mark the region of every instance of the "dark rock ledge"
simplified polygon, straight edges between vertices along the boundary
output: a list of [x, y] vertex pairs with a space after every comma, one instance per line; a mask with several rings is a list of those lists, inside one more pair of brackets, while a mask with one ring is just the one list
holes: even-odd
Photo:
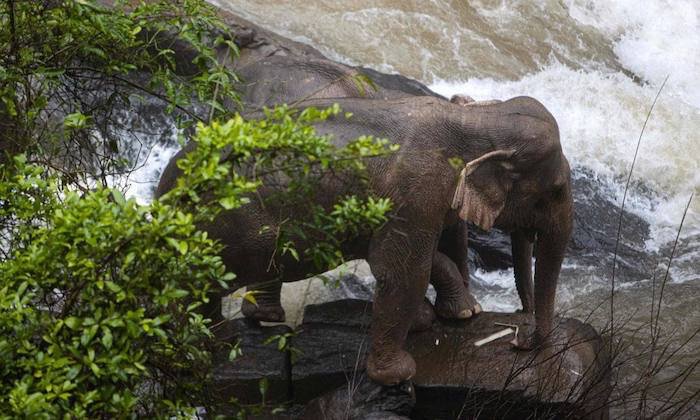
[[264, 377], [268, 378], [269, 386], [265, 401], [290, 408], [281, 418], [335, 419], [356, 418], [410, 418], [414, 419], [453, 418], [558, 418], [565, 417], [598, 419], [607, 417], [606, 402], [610, 392], [609, 362], [603, 341], [592, 327], [574, 319], [559, 319], [553, 340], [556, 344], [549, 354], [515, 351], [509, 343], [512, 336], [504, 337], [481, 347], [474, 347], [474, 342], [504, 328], [493, 323], [517, 324], [525, 331], [532, 327], [532, 320], [525, 314], [483, 313], [466, 322], [436, 321], [430, 330], [408, 334], [407, 349], [416, 359], [418, 370], [413, 380], [394, 387], [381, 387], [371, 382], [363, 372], [369, 341], [367, 333], [371, 317], [371, 302], [359, 300], [342, 300], [306, 307], [303, 321], [290, 341], [293, 354], [278, 351], [275, 344], [263, 345], [265, 337], [291, 331], [285, 326], [258, 326], [244, 320], [230, 320], [216, 335], [228, 342], [241, 341], [243, 356], [230, 363], [221, 355], [214, 370], [215, 387], [223, 398], [235, 396], [241, 403], [252, 404], [263, 402], [257, 383]]

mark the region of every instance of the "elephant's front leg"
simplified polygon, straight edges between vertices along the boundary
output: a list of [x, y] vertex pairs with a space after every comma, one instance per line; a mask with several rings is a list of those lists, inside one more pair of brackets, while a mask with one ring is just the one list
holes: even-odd
[[514, 273], [516, 288], [522, 304], [522, 312], [529, 313], [534, 313], [533, 283], [532, 276], [532, 244], [521, 230], [516, 230], [511, 235], [512, 254], [513, 258]]
[[570, 230], [563, 230], [563, 232], [555, 231], [538, 234], [536, 256], [534, 283], [535, 311], [536, 328], [534, 337], [535, 345], [543, 344], [549, 339], [553, 329], [554, 308], [557, 284], [565, 252], [566, 245], [570, 235]]
[[439, 229], [423, 229], [414, 227], [409, 223], [389, 223], [376, 233], [370, 245], [368, 260], [372, 272], [377, 280], [373, 309], [373, 319], [371, 329], [371, 349], [367, 364], [367, 371], [370, 378], [381, 384], [390, 385], [409, 379], [415, 374], [416, 368], [415, 361], [403, 348], [409, 328], [412, 324], [425, 295], [430, 275], [432, 257], [436, 249]]
[[534, 282], [534, 294], [535, 332], [524, 340], [520, 339], [516, 347], [527, 350], [543, 346], [550, 340], [553, 329], [555, 298], [558, 279], [564, 257], [565, 250], [570, 234], [570, 228], [566, 226], [562, 229], [543, 232], [538, 232], [537, 240]]

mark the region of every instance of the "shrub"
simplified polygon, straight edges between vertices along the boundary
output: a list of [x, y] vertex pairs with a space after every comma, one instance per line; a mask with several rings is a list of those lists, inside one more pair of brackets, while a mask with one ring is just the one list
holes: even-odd
[[[383, 142], [364, 137], [338, 150], [325, 137], [316, 136], [310, 123], [339, 112], [338, 107], [323, 111], [307, 109], [294, 118], [286, 108], [276, 109], [261, 121], [246, 121], [238, 116], [223, 124], [199, 125], [195, 149], [179, 163], [184, 173], [174, 190], [144, 207], [111, 188], [100, 188], [82, 195], [57, 189], [55, 180], [43, 178], [41, 167], [28, 165], [24, 156], [15, 157], [13, 166], [4, 166], [0, 189], [3, 193], [1, 218], [6, 221], [6, 258], [0, 262], [0, 358], [6, 362], [0, 367], [0, 405], [5, 416], [42, 416], [103, 417], [130, 415], [166, 416], [191, 414], [196, 406], [207, 406], [206, 384], [210, 359], [207, 342], [211, 336], [205, 319], [195, 311], [206, 299], [207, 290], [218, 282], [223, 288], [234, 275], [226, 272], [218, 253], [220, 247], [195, 225], [214, 218], [220, 210], [241, 207], [262, 181], [249, 179], [236, 170], [256, 161], [262, 171], [283, 172], [299, 183], [312, 182], [328, 170], [361, 173], [361, 159], [386, 152]], [[309, 220], [297, 222], [295, 234], [311, 228], [326, 235], [315, 245], [323, 251], [296, 250], [290, 241], [284, 243], [286, 251], [332, 265], [342, 256], [337, 250], [337, 235], [349, 236], [380, 225], [390, 205], [386, 200], [345, 197], [331, 209], [316, 208]], [[280, 194], [290, 194], [291, 189], [281, 189]]]

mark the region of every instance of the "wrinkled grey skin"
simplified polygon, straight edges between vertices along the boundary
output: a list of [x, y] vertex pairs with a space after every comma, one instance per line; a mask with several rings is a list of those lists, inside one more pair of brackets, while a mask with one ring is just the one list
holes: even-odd
[[[496, 104], [467, 108], [441, 99], [426, 97], [409, 97], [391, 100], [357, 99], [308, 100], [298, 106], [326, 107], [335, 103], [354, 115], [349, 119], [339, 116], [317, 124], [320, 134], [332, 134], [334, 143], [342, 145], [364, 134], [385, 138], [400, 145], [399, 151], [389, 156], [370, 159], [367, 163], [372, 191], [380, 196], [390, 198], [394, 206], [387, 223], [369, 237], [360, 238], [343, 249], [349, 256], [366, 258], [377, 281], [371, 330], [371, 350], [367, 365], [368, 376], [381, 384], [394, 384], [415, 375], [415, 361], [403, 348], [408, 330], [419, 312], [433, 269], [441, 235], [445, 229], [458, 223], [460, 214], [485, 230], [495, 227], [512, 233], [516, 282], [525, 311], [535, 313], [536, 326], [533, 344], [543, 344], [552, 329], [554, 300], [557, 281], [572, 226], [572, 202], [569, 165], [561, 150], [556, 120], [538, 101], [527, 97], [518, 97]], [[228, 245], [222, 255], [228, 269], [238, 274], [236, 287], [245, 284], [265, 282], [278, 291], [282, 281], [297, 281], [313, 270], [313, 266], [275, 255], [275, 230], [282, 219], [294, 216], [294, 209], [265, 209], [257, 199], [249, 205], [221, 216], [217, 222], [204, 228]], [[483, 161], [465, 178], [463, 199], [453, 208], [459, 175], [447, 160], [456, 156], [469, 163], [488, 154], [493, 157]], [[173, 161], [166, 168], [158, 188], [159, 195], [170, 189], [179, 173]], [[344, 193], [335, 186], [329, 185], [321, 189], [321, 196], [331, 200]], [[534, 290], [530, 265], [534, 239], [537, 243]], [[261, 234], [262, 226], [272, 227]], [[264, 189], [259, 192], [264, 196], [270, 192]]]
[[314, 98], [357, 98], [396, 99], [409, 96], [433, 96], [442, 98], [418, 83], [399, 75], [385, 75], [371, 70], [349, 66], [325, 59], [304, 57], [298, 58], [287, 56], [271, 56], [235, 69], [242, 82], [238, 87], [247, 112], [254, 111], [265, 106], [270, 107], [283, 103], [292, 104], [296, 102]]

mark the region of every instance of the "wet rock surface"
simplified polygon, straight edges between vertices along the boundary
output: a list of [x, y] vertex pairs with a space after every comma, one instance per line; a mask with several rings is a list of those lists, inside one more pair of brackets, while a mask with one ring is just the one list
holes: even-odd
[[[290, 353], [278, 351], [276, 337], [293, 331], [285, 325], [261, 326], [256, 322], [244, 319], [228, 320], [212, 330], [221, 346], [215, 354], [213, 362], [213, 392], [217, 400], [225, 402], [235, 398], [242, 404], [259, 404], [264, 401], [280, 403], [289, 401], [291, 397], [290, 379], [291, 375]], [[237, 342], [241, 353], [233, 360], [229, 360], [229, 353]], [[267, 381], [267, 391], [263, 397], [261, 391], [261, 380]]]
[[[645, 242], [651, 237], [648, 223], [638, 216], [625, 211], [620, 225], [620, 206], [611, 201], [601, 185], [589, 171], [578, 168], [572, 175], [572, 184], [574, 195], [575, 224], [573, 236], [569, 244], [567, 258], [580, 265], [600, 265], [602, 259], [610, 263], [606, 265], [612, 268], [612, 259], [617, 246], [617, 262], [619, 269], [617, 275], [624, 280], [628, 280], [649, 278], [655, 266], [655, 255], [645, 250]], [[617, 241], [617, 233], [620, 226], [620, 242]]]
[[332, 420], [359, 419], [408, 419], [415, 404], [415, 391], [411, 382], [407, 381], [395, 386], [382, 386], [372, 382], [363, 372], [356, 377], [355, 381], [351, 382], [313, 400], [307, 404], [300, 418], [309, 420], [322, 419]]
[[524, 418], [528, 417], [549, 418], [572, 416], [579, 418], [606, 418], [604, 407], [610, 392], [609, 362], [603, 341], [591, 326], [573, 319], [560, 319], [552, 340], [554, 344], [549, 352], [521, 352], [513, 350], [510, 335], [476, 348], [474, 342], [505, 328], [494, 323], [517, 324], [525, 334], [531, 331], [534, 322], [527, 314], [483, 313], [470, 320], [457, 322], [435, 321], [430, 330], [410, 333], [405, 347], [417, 361], [417, 375], [412, 379], [413, 386], [382, 387], [369, 381], [364, 373], [369, 338], [367, 334], [371, 317], [371, 302], [359, 300], [340, 300], [306, 307], [303, 321], [291, 338], [290, 352], [280, 354], [274, 346], [260, 344], [267, 337], [287, 331], [284, 327], [263, 327], [241, 320], [234, 320], [216, 335], [229, 341], [235, 337], [242, 339], [243, 354], [251, 358], [220, 362], [215, 371], [217, 387], [231, 391], [254, 393], [263, 374], [276, 379], [274, 390], [271, 381], [268, 401], [286, 401], [293, 406], [287, 418], [409, 418], [418, 419], [447, 418]]
[[531, 317], [525, 314], [483, 313], [469, 321], [457, 323], [436, 323], [431, 330], [409, 335], [407, 348], [417, 361], [417, 373], [414, 379], [418, 401], [411, 418], [506, 418], [519, 419], [534, 416], [540, 418], [578, 417], [601, 418], [606, 416], [606, 412], [598, 407], [604, 407], [610, 392], [608, 360], [601, 339], [592, 327], [574, 319], [561, 319], [552, 337], [553, 347], [547, 351], [535, 352], [515, 351], [510, 343], [512, 335], [494, 341], [478, 348], [473, 343], [505, 328], [495, 323], [518, 325], [527, 332], [535, 326]]
[[364, 370], [369, 343], [368, 331], [371, 319], [371, 302], [353, 299], [306, 306], [303, 323], [297, 328], [297, 333], [293, 340], [294, 347], [298, 352], [292, 371], [292, 385], [294, 392], [294, 397], [297, 402], [306, 402], [319, 395], [319, 390], [328, 390], [347, 385], [359, 383], [360, 374]]

